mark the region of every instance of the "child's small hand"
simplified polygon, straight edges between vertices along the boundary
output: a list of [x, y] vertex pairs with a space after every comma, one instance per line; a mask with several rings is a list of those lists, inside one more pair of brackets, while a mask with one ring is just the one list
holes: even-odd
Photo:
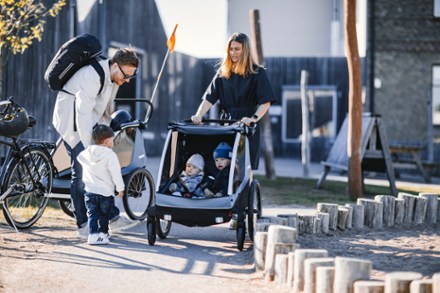
[[172, 183], [169, 187], [169, 191], [171, 192], [175, 192], [177, 189], [177, 184], [176, 183]]
[[213, 197], [214, 195], [214, 193], [210, 190], [207, 188], [204, 190], [204, 193], [206, 197]]
[[219, 192], [215, 194], [214, 193], [213, 197], [221, 197], [224, 195], [220, 192]]
[[123, 191], [119, 191], [117, 196], [120, 198], [122, 198], [124, 194], [124, 192]]

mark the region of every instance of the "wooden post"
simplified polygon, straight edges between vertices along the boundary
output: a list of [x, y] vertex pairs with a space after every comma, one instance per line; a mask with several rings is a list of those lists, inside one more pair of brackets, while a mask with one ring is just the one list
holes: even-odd
[[336, 257], [335, 260], [334, 292], [343, 293], [349, 293], [353, 292], [353, 283], [358, 280], [368, 280], [369, 278], [372, 267], [371, 261], [360, 259], [349, 258], [343, 257]]
[[353, 207], [349, 205], [345, 204], [347, 205], [343, 206], [344, 207], [348, 210], [348, 212], [346, 224], [346, 228], [350, 230], [352, 229], [353, 223], [352, 225], [353, 217]]
[[268, 232], [257, 232], [254, 236], [254, 257], [256, 269], [257, 271], [262, 270], [264, 269], [265, 265], [265, 259], [267, 243]]
[[436, 293], [440, 293], [440, 271], [439, 273], [435, 273], [432, 277], [433, 283], [433, 289], [432, 287], [433, 291], [431, 292]]
[[403, 223], [405, 211], [404, 200], [405, 199], [397, 198], [395, 200], [395, 222], [394, 220], [395, 225], [400, 225]]
[[[259, 120], [259, 125], [261, 128], [262, 136], [261, 134], [262, 151], [265, 161], [266, 177], [270, 179], [275, 179], [276, 177], [274, 159], [274, 154], [272, 140], [271, 128], [271, 124], [270, 120], [269, 113], [267, 113]], [[250, 10], [250, 16], [251, 38], [254, 45], [254, 53], [257, 58], [257, 63], [263, 65], [264, 63], [263, 53], [262, 46], [262, 41], [260, 27], [260, 23], [259, 10]]]
[[394, 272], [386, 274], [385, 279], [385, 293], [409, 293], [410, 291], [410, 283], [415, 280], [418, 280], [422, 278], [422, 274], [415, 272], [407, 272], [401, 271], [403, 272]]
[[364, 222], [365, 226], [376, 229], [382, 229], [383, 227], [383, 204], [374, 200], [370, 199], [360, 198], [357, 201], [358, 204], [360, 204], [364, 205]]
[[298, 215], [299, 219], [303, 221], [304, 225], [304, 233], [309, 234], [316, 234], [317, 232], [316, 216], [314, 215]]
[[404, 214], [403, 223], [406, 224], [410, 224], [412, 223], [414, 208], [415, 198], [416, 196], [415, 195], [399, 192], [398, 197], [404, 200]]
[[286, 284], [287, 276], [287, 265], [288, 255], [286, 254], [277, 254], [275, 260], [275, 281], [277, 285], [282, 286]]
[[424, 279], [426, 280], [415, 280], [411, 282], [410, 287], [410, 292], [413, 293], [432, 293], [433, 287], [433, 281], [432, 280], [428, 280]]
[[288, 255], [288, 261], [287, 267], [288, 265], [287, 272], [287, 287], [291, 288], [292, 287], [293, 287], [294, 272], [294, 268], [295, 262], [294, 263], [295, 257], [295, 252], [289, 252]]
[[278, 214], [277, 217], [282, 218], [287, 218], [287, 226], [297, 229], [298, 229], [298, 215], [296, 214]]
[[359, 229], [357, 230], [364, 228], [364, 207], [363, 205], [355, 204], [347, 204], [344, 206], [351, 207], [352, 209], [352, 225], [353, 229]]
[[375, 201], [381, 202], [383, 205], [383, 222], [385, 227], [391, 227], [394, 225], [395, 213], [395, 197], [387, 195], [376, 195], [374, 199], [375, 199]]
[[309, 258], [314, 258], [321, 257], [323, 258], [328, 256], [327, 250], [317, 249], [295, 249], [295, 253], [294, 280], [294, 292], [298, 293], [304, 290], [304, 261]]
[[438, 198], [438, 194], [432, 193], [419, 193], [419, 196], [426, 198], [427, 198], [428, 202], [427, 205], [426, 218], [426, 222], [430, 224], [435, 224], [437, 221]]
[[321, 225], [321, 233], [327, 235], [329, 232], [329, 221], [330, 217], [328, 213], [320, 212], [316, 214], [317, 218], [318, 218], [322, 221], [320, 223]]
[[358, 281], [354, 282], [354, 293], [384, 293], [385, 283], [384, 281], [372, 280], [360, 280], [362, 281]]
[[318, 267], [316, 270], [316, 293], [333, 293], [335, 267]]
[[304, 261], [304, 293], [315, 293], [316, 291], [316, 271], [317, 267], [322, 267], [326, 266], [329, 267], [333, 267], [334, 265], [334, 258], [309, 258]]
[[414, 213], [414, 217], [413, 219], [415, 224], [423, 224], [426, 216], [426, 213], [428, 200], [427, 198], [418, 196], [419, 197], [415, 197], [415, 204]]
[[301, 70], [301, 79], [300, 83], [301, 91], [301, 98], [302, 120], [302, 125], [301, 148], [301, 159], [303, 167], [303, 177], [309, 177], [310, 153], [310, 141], [311, 137], [310, 126], [309, 98], [307, 93], [308, 73], [306, 70]]
[[338, 207], [337, 227], [339, 230], [344, 231], [347, 225], [348, 212], [348, 208], [342, 207]]
[[336, 230], [337, 226], [338, 209], [338, 205], [337, 204], [327, 203], [317, 203], [317, 211], [320, 212], [328, 213], [329, 215], [329, 229], [332, 230]]

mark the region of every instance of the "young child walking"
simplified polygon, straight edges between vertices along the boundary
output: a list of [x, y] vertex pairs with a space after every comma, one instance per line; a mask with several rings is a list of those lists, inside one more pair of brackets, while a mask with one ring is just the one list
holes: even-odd
[[113, 145], [114, 133], [110, 127], [100, 124], [93, 129], [92, 138], [95, 144], [87, 147], [84, 151], [79, 154], [78, 159], [83, 169], [83, 175], [82, 179], [85, 185], [85, 203], [87, 208], [88, 226], [89, 230], [88, 243], [92, 245], [109, 244], [109, 220], [114, 202], [115, 186], [118, 197], [122, 198], [124, 193], [124, 183], [118, 158], [112, 149]]
[[228, 182], [229, 180], [230, 166], [232, 154], [232, 149], [230, 145], [225, 142], [221, 142], [216, 148], [213, 153], [213, 159], [214, 157], [216, 167], [219, 171], [215, 177], [214, 183], [209, 185], [204, 191], [206, 197], [219, 197], [227, 195]]
[[169, 188], [169, 191], [173, 193], [177, 191], [181, 193], [183, 197], [190, 198], [203, 198], [204, 196], [203, 189], [205, 184], [204, 171], [204, 161], [203, 157], [199, 154], [193, 154], [187, 161], [185, 166], [185, 170], [180, 174], [179, 179], [176, 183], [172, 183]]

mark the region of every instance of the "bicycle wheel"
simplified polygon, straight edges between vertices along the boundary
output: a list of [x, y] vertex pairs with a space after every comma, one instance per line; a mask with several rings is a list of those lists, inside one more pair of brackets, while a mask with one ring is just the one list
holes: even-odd
[[144, 220], [147, 216], [147, 208], [151, 205], [154, 195], [154, 184], [152, 175], [146, 170], [142, 168], [139, 168], [132, 171], [128, 176], [125, 181], [125, 193], [123, 198], [123, 202], [124, 208], [129, 218], [133, 220]]
[[[3, 212], [7, 221], [11, 226], [15, 226], [19, 229], [24, 229], [30, 227], [40, 218], [46, 207], [49, 197], [45, 197], [45, 193], [51, 193], [53, 173], [50, 157], [44, 148], [38, 147], [31, 147], [28, 151], [24, 149], [24, 159], [17, 158], [12, 160], [5, 171], [5, 178], [2, 188], [3, 192], [10, 188], [13, 190], [5, 199], [3, 205]], [[32, 179], [36, 182], [33, 184]]]

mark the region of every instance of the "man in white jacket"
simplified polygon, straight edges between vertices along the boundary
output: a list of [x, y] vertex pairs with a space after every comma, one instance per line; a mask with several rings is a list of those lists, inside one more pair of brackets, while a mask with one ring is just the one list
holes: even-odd
[[116, 190], [119, 197], [122, 198], [124, 194], [124, 184], [118, 159], [112, 149], [113, 145], [114, 133], [112, 129], [107, 125], [99, 124], [93, 130], [92, 137], [96, 145], [89, 145], [84, 151], [79, 154], [77, 158], [83, 169], [83, 181], [85, 185], [85, 202], [87, 210], [89, 234], [88, 239], [89, 244], [109, 244], [109, 222], [114, 204], [114, 195]]
[[72, 177], [71, 186], [71, 195], [75, 218], [78, 229], [78, 237], [83, 238], [87, 237], [87, 220], [86, 209], [84, 201], [84, 185], [82, 181], [82, 169], [77, 160], [78, 154], [91, 144], [91, 137], [93, 126], [98, 123], [109, 123], [112, 105], [119, 87], [126, 82], [135, 77], [139, 61], [134, 51], [128, 48], [118, 50], [110, 60], [103, 60], [98, 62], [103, 68], [105, 76], [102, 92], [98, 94], [101, 85], [100, 76], [91, 65], [83, 67], [79, 70], [68, 80], [63, 89], [64, 91], [60, 91], [55, 104], [53, 118], [53, 125], [62, 138], [67, 151], [71, 160]]

